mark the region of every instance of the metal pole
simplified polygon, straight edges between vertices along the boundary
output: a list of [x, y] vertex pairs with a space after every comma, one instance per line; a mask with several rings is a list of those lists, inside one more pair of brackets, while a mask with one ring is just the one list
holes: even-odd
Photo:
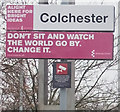
[[[48, 60], [46, 59], [39, 59], [38, 62], [38, 72], [39, 70], [38, 77], [38, 110], [44, 110], [45, 106], [44, 108], [44, 105], [47, 105], [48, 97]], [[39, 4], [48, 4], [48, 0], [39, 0]]]
[[75, 0], [61, 0], [61, 4], [69, 4], [67, 5], [73, 4], [74, 5], [75, 4]]
[[[72, 67], [70, 68], [72, 68], [71, 72], [72, 70], [71, 76], [72, 74], [71, 79], [71, 88], [69, 89], [64, 88], [60, 88], [60, 110], [74, 110], [75, 109], [74, 104], [75, 106], [74, 95], [74, 89], [75, 87], [73, 79], [74, 81], [74, 75], [75, 75], [74, 71], [74, 67], [75, 67], [73, 63], [72, 62]], [[75, 4], [75, 0], [62, 0], [61, 3], [62, 4], [69, 4], [67, 5], [71, 4]], [[73, 96], [71, 96], [72, 93]], [[71, 98], [72, 97], [74, 98]]]
[[20, 95], [19, 106], [19, 110], [20, 112], [23, 111], [23, 89], [22, 91], [23, 87], [23, 74], [24, 76], [23, 71], [21, 68], [22, 68], [22, 61], [21, 59], [19, 72], [20, 77], [19, 75], [20, 79]]
[[60, 110], [67, 110], [67, 89], [65, 88], [60, 88]]
[[118, 112], [120, 112], [120, 0], [118, 3]]
[[20, 107], [19, 105], [19, 110], [22, 111], [23, 109], [23, 90], [22, 92], [23, 84], [23, 73], [21, 71], [20, 76], [20, 99], [19, 103]]
[[37, 4], [48, 4], [48, 0], [39, 0], [39, 3]]
[[5, 1], [1, 0], [1, 6], [3, 6], [4, 2]]
[[75, 65], [73, 64], [75, 64], [74, 60], [70, 61], [69, 59], [68, 61], [72, 62], [71, 65], [71, 88], [61, 88], [60, 91], [60, 110], [75, 110]]
[[[67, 110], [67, 88], [60, 88], [60, 110]], [[63, 60], [65, 59], [61, 60], [63, 62], [67, 62], [67, 60]]]

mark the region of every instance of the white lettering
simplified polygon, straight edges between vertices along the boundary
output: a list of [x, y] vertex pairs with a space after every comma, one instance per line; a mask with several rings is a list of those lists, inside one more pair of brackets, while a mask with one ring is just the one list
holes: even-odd
[[9, 45], [15, 46], [14, 45], [22, 46], [22, 40], [7, 40], [8, 44]]
[[7, 50], [9, 53], [13, 53], [11, 52], [16, 53], [27, 53], [25, 52], [30, 53], [41, 53], [41, 48], [39, 47], [8, 47]]
[[11, 38], [16, 39], [26, 39], [24, 38], [30, 39], [31, 33], [8, 33], [8, 39], [13, 39]]
[[45, 34], [40, 34], [36, 33], [33, 35], [33, 39], [44, 39], [45, 38]]
[[94, 38], [94, 34], [67, 34], [67, 39], [82, 40], [82, 39], [85, 40], [93, 40]]
[[37, 46], [52, 46], [53, 45], [53, 41], [46, 41], [38, 40], [40, 41], [34, 40], [26, 40], [24, 41], [26, 46], [32, 46], [30, 45]]
[[67, 41], [56, 41], [56, 46], [67, 46]]
[[52, 33], [54, 34], [49, 34], [47, 39], [64, 39], [64, 34], [56, 34]]

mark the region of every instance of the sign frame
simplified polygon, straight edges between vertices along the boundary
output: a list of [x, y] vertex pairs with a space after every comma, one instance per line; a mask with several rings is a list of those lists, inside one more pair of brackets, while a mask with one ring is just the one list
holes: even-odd
[[[18, 16], [14, 12], [17, 9], [11, 9], [16, 6], [21, 6], [19, 5], [7, 5], [7, 30], [31, 30], [50, 31], [91, 31], [100, 32], [98, 31], [105, 32], [114, 32], [115, 28], [115, 22], [114, 24], [115, 18], [115, 7], [111, 5], [69, 5], [20, 5], [25, 7], [22, 8], [18, 14], [22, 14], [23, 16], [24, 17], [16, 18], [13, 16]], [[31, 24], [27, 24], [26, 21], [28, 21], [28, 19]], [[31, 13], [25, 13], [26, 10]], [[16, 19], [20, 19], [19, 22], [15, 22], [18, 20]], [[60, 10], [62, 9], [66, 8], [65, 9], [67, 10]], [[11, 11], [11, 10], [13, 10], [13, 14]], [[27, 17], [25, 20], [25, 16]], [[8, 7], [12, 6], [11, 7], [11, 8]], [[14, 22], [9, 22], [12, 21]]]

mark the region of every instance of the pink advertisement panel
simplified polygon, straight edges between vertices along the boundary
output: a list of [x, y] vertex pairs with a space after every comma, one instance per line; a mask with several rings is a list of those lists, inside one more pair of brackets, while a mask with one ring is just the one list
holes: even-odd
[[112, 59], [113, 57], [113, 34], [111, 33], [90, 32], [40, 32], [36, 31], [32, 32], [26, 31], [19, 31], [21, 32], [16, 31], [12, 32], [8, 31], [6, 34], [6, 57], [9, 58], [38, 58], [57, 59]]
[[33, 6], [31, 5], [8, 5], [7, 8], [7, 23], [6, 21], [7, 25], [7, 30], [33, 30]]

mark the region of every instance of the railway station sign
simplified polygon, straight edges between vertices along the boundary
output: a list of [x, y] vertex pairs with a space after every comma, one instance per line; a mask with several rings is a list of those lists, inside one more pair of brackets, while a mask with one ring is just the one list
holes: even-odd
[[6, 57], [9, 58], [33, 58], [60, 59], [113, 59], [113, 33], [111, 32], [107, 33], [103, 32], [102, 33], [94, 32], [48, 32], [30, 31], [7, 31], [6, 36]]
[[113, 32], [114, 30], [114, 24], [115, 14], [114, 6], [110, 5], [8, 5], [7, 8], [7, 30], [33, 30], [50, 31], [48, 30], [57, 31], [102, 31], [106, 32], [105, 31]]

